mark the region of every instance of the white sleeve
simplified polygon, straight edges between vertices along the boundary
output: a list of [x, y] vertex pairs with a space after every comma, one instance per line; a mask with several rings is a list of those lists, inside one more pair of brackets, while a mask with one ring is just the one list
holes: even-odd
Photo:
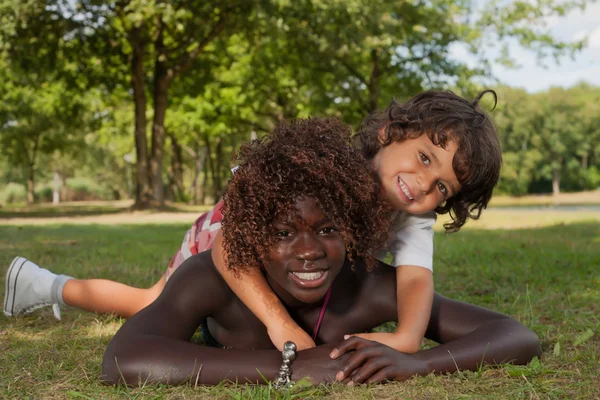
[[394, 220], [391, 229], [390, 237], [387, 248], [380, 251], [375, 254], [376, 258], [385, 263], [394, 266], [409, 265], [420, 266], [433, 271], [433, 226], [436, 220], [436, 216], [435, 211], [421, 215], [402, 215]]

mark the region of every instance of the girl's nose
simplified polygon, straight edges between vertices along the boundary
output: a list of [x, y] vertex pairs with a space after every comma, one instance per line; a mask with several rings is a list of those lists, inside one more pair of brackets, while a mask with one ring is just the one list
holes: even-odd
[[295, 253], [297, 258], [301, 260], [310, 261], [316, 260], [320, 258], [324, 257], [325, 253], [323, 248], [320, 242], [314, 233], [310, 232], [311, 233], [306, 232], [298, 235], [295, 245]]

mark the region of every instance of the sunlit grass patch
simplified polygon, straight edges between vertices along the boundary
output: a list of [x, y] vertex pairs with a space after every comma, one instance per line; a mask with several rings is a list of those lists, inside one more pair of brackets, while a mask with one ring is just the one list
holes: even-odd
[[556, 205], [600, 205], [600, 190], [593, 190], [593, 191], [569, 193], [561, 193], [557, 195], [549, 194], [543, 194], [520, 196], [520, 197], [497, 195], [493, 196], [491, 203], [492, 206], [533, 206]]
[[[462, 229], [464, 230], [479, 229], [495, 229], [512, 230], [517, 229], [540, 228], [550, 226], [563, 226], [566, 224], [595, 221], [600, 224], [600, 211], [591, 211], [587, 210], [581, 211], [558, 211], [550, 209], [546, 210], [511, 209], [509, 210], [498, 208], [491, 208], [483, 211], [481, 218], [477, 220], [469, 220]], [[452, 220], [447, 214], [439, 217], [434, 228], [438, 231], [444, 231], [443, 224]], [[593, 241], [598, 241], [597, 236], [588, 238]]]

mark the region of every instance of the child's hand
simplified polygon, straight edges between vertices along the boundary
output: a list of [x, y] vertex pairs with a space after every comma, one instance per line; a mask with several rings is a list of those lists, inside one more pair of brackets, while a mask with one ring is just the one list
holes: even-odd
[[315, 344], [312, 338], [296, 324], [289, 324], [279, 324], [267, 329], [269, 337], [278, 350], [282, 351], [284, 343], [288, 341], [293, 341], [296, 345], [298, 351], [315, 347]]
[[[416, 356], [397, 351], [388, 346], [372, 341], [353, 336], [338, 345], [330, 354], [330, 358], [341, 360], [344, 365], [336, 375], [336, 380], [351, 386], [358, 383], [368, 383], [368, 384], [390, 380], [404, 380], [416, 375], [426, 375], [431, 371], [426, 362]], [[384, 337], [391, 334], [383, 333]], [[341, 357], [348, 354], [346, 358]]]
[[421, 338], [412, 336], [407, 334], [403, 334], [396, 332], [389, 333], [383, 332], [375, 332], [371, 333], [348, 335], [344, 337], [346, 339], [353, 336], [380, 343], [393, 348], [398, 351], [411, 354], [417, 352], [420, 346]]

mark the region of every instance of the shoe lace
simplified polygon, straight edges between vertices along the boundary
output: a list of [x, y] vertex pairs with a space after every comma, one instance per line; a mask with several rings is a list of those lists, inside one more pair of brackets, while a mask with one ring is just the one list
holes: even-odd
[[23, 314], [27, 314], [32, 312], [38, 309], [48, 306], [52, 306], [53, 315], [57, 320], [61, 320], [61, 313], [59, 305], [57, 304], [50, 303], [46, 302], [41, 302], [43, 303], [38, 303], [26, 308], [22, 311]]

